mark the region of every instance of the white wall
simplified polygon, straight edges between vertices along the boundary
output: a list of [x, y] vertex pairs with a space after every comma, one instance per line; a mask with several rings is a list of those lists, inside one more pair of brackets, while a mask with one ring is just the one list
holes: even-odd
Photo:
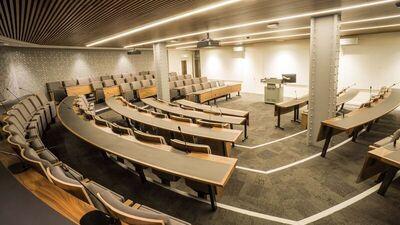
[[[270, 42], [247, 45], [245, 48], [245, 54], [244, 58], [234, 58], [232, 47], [224, 47], [213, 49], [202, 49], [200, 53], [201, 57], [201, 65], [202, 75], [214, 79], [234, 80], [243, 82], [243, 92], [263, 93], [263, 84], [260, 83], [260, 79], [266, 76], [281, 76], [282, 73], [297, 73], [297, 83], [301, 86], [285, 86], [285, 96], [293, 97], [296, 89], [298, 96], [308, 92], [307, 88], [309, 77], [309, 39], [303, 39], [301, 40], [293, 40], [281, 42]], [[356, 82], [357, 88], [364, 89], [368, 89], [370, 85], [375, 89], [381, 86], [391, 84], [400, 81], [400, 32], [389, 33], [366, 35], [359, 35], [359, 45], [349, 46], [343, 46], [340, 57], [339, 74], [339, 89]]]
[[182, 75], [181, 61], [186, 60], [187, 62], [187, 73], [193, 75], [193, 52], [191, 51], [177, 50], [168, 50], [169, 72], [176, 72], [180, 75]]

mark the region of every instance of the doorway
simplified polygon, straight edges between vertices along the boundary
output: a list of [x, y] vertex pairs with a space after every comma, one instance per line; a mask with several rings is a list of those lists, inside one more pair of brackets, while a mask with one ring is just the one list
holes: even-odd
[[187, 73], [187, 61], [185, 60], [181, 60], [181, 67], [182, 75], [186, 75]]

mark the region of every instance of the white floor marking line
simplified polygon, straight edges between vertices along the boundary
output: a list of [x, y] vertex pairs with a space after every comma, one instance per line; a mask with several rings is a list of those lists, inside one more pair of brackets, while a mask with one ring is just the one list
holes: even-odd
[[97, 110], [95, 110], [95, 113], [98, 113], [109, 109], [109, 107], [103, 107], [105, 108], [101, 108]]
[[[276, 222], [284, 224], [294, 225], [297, 224], [297, 221], [292, 220], [279, 217], [273, 216], [266, 214], [256, 212], [240, 208], [232, 206], [217, 202], [217, 207], [232, 211], [238, 213], [267, 220]], [[147, 178], [148, 181], [153, 183], [159, 186], [189, 198], [205, 203], [210, 205], [210, 202], [204, 199], [199, 198], [192, 195], [186, 192], [170, 187], [161, 184], [157, 182], [150, 178]]]
[[[283, 170], [300, 164], [310, 160], [317, 157], [321, 155], [321, 153], [318, 153], [316, 154], [300, 160], [284, 166], [279, 167], [274, 169], [268, 170], [260, 170], [244, 167], [240, 166], [236, 166], [237, 169], [243, 170], [256, 173], [265, 174], [269, 174]], [[349, 138], [344, 141], [328, 149], [327, 152], [329, 152], [351, 141], [352, 139], [353, 138]], [[360, 134], [364, 132], [366, 130], [362, 130], [360, 133]]]
[[[379, 188], [381, 184], [382, 183], [379, 183], [370, 188], [363, 192], [349, 199], [334, 206], [314, 215], [306, 218], [299, 221], [298, 222], [299, 225], [303, 225], [311, 223], [321, 219], [330, 215], [347, 207], [359, 201], [373, 193], [380, 189]], [[400, 175], [400, 173], [397, 173], [395, 178], [393, 179], [397, 179]]]
[[281, 138], [276, 140], [261, 144], [254, 146], [247, 146], [236, 144], [235, 146], [248, 149], [253, 149], [261, 147], [272, 144], [278, 142], [288, 139], [303, 133], [307, 132], [307, 130], [305, 130], [300, 132]]

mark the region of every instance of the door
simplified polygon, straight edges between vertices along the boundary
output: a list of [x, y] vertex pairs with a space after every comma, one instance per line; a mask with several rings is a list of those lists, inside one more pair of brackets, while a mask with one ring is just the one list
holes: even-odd
[[186, 75], [187, 73], [187, 61], [186, 60], [182, 60], [181, 63], [181, 67], [182, 75]]

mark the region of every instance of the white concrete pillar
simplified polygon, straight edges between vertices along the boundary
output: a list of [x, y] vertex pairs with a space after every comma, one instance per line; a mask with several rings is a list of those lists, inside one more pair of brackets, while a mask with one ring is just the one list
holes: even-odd
[[169, 83], [168, 78], [169, 71], [168, 66], [168, 54], [166, 46], [166, 43], [155, 43], [153, 45], [154, 65], [156, 81], [157, 85], [157, 98], [167, 101], [170, 101]]
[[337, 91], [338, 69], [340, 46], [340, 15], [336, 14], [319, 17], [311, 18], [310, 55], [310, 65], [309, 88], [309, 103], [308, 126], [308, 144], [310, 145], [321, 146], [321, 143], [316, 142], [321, 123], [324, 120], [335, 116], [336, 110], [336, 97]]

